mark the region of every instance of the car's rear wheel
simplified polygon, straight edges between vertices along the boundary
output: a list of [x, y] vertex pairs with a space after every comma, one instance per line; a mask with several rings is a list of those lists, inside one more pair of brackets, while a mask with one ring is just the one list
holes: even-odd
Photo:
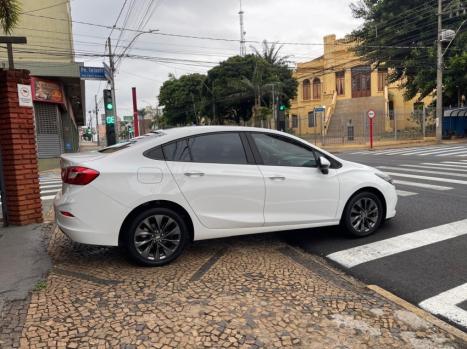
[[341, 224], [348, 234], [354, 237], [364, 237], [373, 234], [380, 227], [383, 217], [383, 206], [380, 198], [376, 195], [370, 192], [361, 192], [351, 198], [345, 208], [342, 218]]
[[173, 261], [181, 254], [189, 240], [189, 232], [186, 224], [182, 217], [176, 212], [170, 209], [164, 208], [152, 208], [143, 212], [136, 216], [126, 233], [124, 246], [132, 260], [141, 265], [150, 266], [160, 266], [165, 265]]

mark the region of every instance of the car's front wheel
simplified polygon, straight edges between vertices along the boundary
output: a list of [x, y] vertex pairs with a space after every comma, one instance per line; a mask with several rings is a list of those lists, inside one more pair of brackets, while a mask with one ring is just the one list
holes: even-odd
[[124, 246], [132, 260], [141, 265], [150, 266], [161, 266], [169, 263], [174, 260], [181, 254], [189, 240], [189, 234], [187, 226], [182, 217], [176, 212], [170, 209], [164, 208], [151, 208], [137, 215], [130, 226], [125, 235]]
[[351, 198], [345, 208], [342, 218], [341, 224], [348, 234], [354, 237], [364, 237], [372, 234], [380, 227], [383, 217], [383, 206], [380, 198], [376, 195], [370, 192], [361, 192]]

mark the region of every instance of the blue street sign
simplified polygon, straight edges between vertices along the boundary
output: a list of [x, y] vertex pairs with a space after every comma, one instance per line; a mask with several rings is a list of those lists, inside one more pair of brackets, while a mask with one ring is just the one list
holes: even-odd
[[105, 69], [102, 67], [94, 67], [80, 66], [80, 78], [82, 79], [97, 80], [107, 80], [105, 72]]
[[315, 107], [314, 111], [317, 112], [324, 112], [325, 111], [325, 107]]

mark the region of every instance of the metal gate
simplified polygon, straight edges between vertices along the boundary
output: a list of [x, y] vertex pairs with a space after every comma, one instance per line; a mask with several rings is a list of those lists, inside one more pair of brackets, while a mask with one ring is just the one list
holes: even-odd
[[36, 132], [38, 151], [38, 158], [52, 158], [59, 157], [63, 152], [62, 130], [60, 118], [60, 113], [57, 105], [49, 103], [34, 103], [34, 109], [36, 125]]

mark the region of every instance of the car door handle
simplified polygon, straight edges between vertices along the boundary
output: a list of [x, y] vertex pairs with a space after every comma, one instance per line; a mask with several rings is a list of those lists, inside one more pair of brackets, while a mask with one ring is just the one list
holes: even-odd
[[185, 176], [190, 177], [200, 177], [204, 176], [204, 173], [200, 172], [188, 172], [184, 173]]
[[282, 181], [286, 179], [284, 176], [270, 176], [269, 179], [275, 181]]

